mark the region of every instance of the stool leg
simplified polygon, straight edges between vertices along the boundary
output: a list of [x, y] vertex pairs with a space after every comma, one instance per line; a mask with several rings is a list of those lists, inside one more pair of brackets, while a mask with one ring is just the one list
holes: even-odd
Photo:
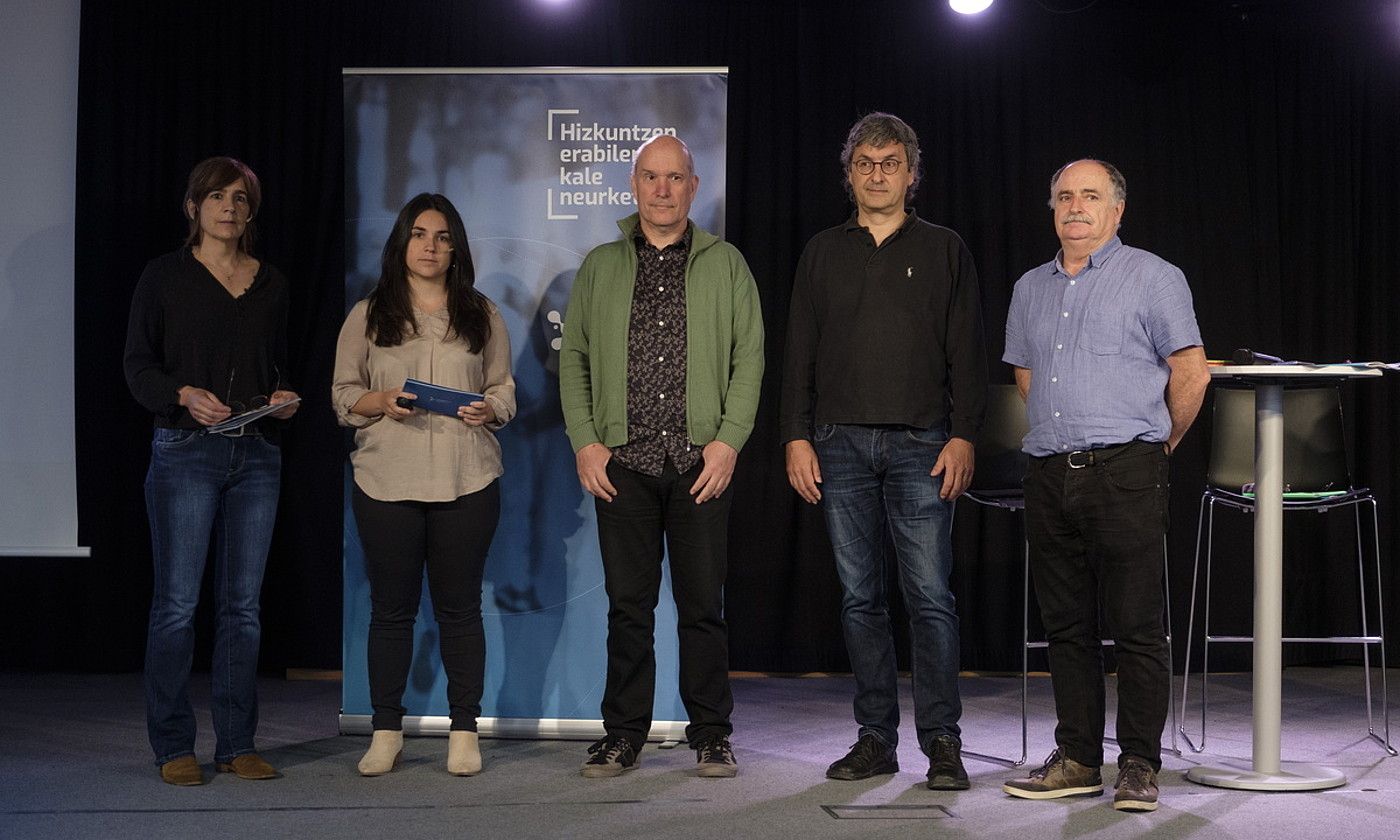
[[[1363, 659], [1367, 677], [1366, 685], [1368, 721], [1368, 734], [1382, 745], [1390, 756], [1397, 756], [1397, 751], [1390, 741], [1388, 706], [1387, 662], [1384, 632], [1385, 628], [1383, 607], [1384, 595], [1382, 584], [1377, 507], [1373, 496], [1367, 500], [1370, 504], [1375, 566], [1375, 584], [1377, 596], [1376, 611], [1380, 652], [1380, 670], [1383, 735], [1376, 734], [1372, 712], [1372, 694], [1369, 655]], [[1364, 563], [1361, 558], [1362, 547], [1359, 505], [1357, 511], [1358, 569], [1360, 576], [1363, 627], [1362, 636], [1369, 635], [1366, 625]], [[1369, 643], [1363, 645], [1363, 650], [1369, 652]]]
[[1201, 741], [1200, 750], [1205, 750], [1207, 742], [1208, 689], [1209, 671], [1210, 627], [1213, 551], [1213, 525], [1215, 500], [1211, 499], [1207, 506], [1206, 551], [1205, 587], [1203, 633], [1202, 674]]
[[1191, 592], [1185, 650], [1180, 708], [1180, 718], [1178, 730], [1182, 738], [1191, 750], [1198, 753], [1202, 751], [1203, 746], [1197, 747], [1191, 739], [1185, 728], [1189, 695], [1189, 682], [1192, 651], [1191, 647], [1194, 636], [1194, 624], [1198, 590], [1202, 532], [1205, 522], [1205, 511], [1208, 494], [1203, 494], [1198, 509], [1198, 526], [1194, 550]]
[[1021, 689], [1021, 731], [1022, 751], [1020, 760], [1012, 766], [1020, 766], [1028, 759], [1028, 735], [1027, 712], [1029, 635], [1029, 591], [1030, 587], [1029, 546], [1028, 539], [1023, 542], [1024, 547], [1023, 568], [1023, 626], [1021, 654], [1022, 658]]
[[1168, 647], [1169, 673], [1168, 703], [1171, 720], [1170, 728], [1171, 736], [1171, 750], [1174, 755], [1181, 756], [1177, 738], [1178, 723], [1175, 704], [1171, 700], [1174, 675], [1174, 664], [1173, 639], [1171, 615], [1171, 599], [1169, 561], [1167, 538], [1164, 533], [1162, 544], [1163, 569], [1164, 609], [1165, 630]]

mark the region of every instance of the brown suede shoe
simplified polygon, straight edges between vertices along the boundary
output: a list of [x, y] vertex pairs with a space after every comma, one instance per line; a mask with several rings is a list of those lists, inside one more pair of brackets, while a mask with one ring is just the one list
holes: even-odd
[[161, 780], [168, 784], [180, 786], [191, 786], [202, 785], [204, 781], [201, 768], [194, 755], [186, 755], [163, 763], [160, 767]]
[[1114, 808], [1118, 810], [1139, 812], [1152, 811], [1158, 809], [1158, 795], [1157, 774], [1146, 760], [1135, 756], [1124, 756], [1115, 787]]
[[250, 753], [237, 756], [227, 763], [221, 762], [216, 765], [218, 772], [233, 772], [239, 779], [249, 780], [262, 780], [278, 778], [280, 774], [276, 769], [256, 753]]
[[1002, 787], [1003, 792], [1014, 797], [1029, 799], [1048, 799], [1075, 796], [1098, 796], [1102, 794], [1103, 788], [1100, 770], [1096, 767], [1085, 766], [1071, 759], [1058, 748], [1050, 754], [1043, 766], [1030, 772], [1027, 778], [1008, 780]]

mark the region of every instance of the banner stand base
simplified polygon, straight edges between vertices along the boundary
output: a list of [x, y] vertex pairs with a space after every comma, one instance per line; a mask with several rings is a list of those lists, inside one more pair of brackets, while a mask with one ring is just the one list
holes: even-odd
[[[510, 739], [574, 740], [595, 740], [605, 735], [602, 721], [582, 719], [552, 719], [481, 717], [478, 721], [478, 732], [482, 737]], [[402, 722], [405, 736], [428, 736], [445, 737], [451, 728], [449, 716], [406, 715]], [[672, 744], [685, 743], [686, 721], [654, 721], [647, 740]], [[338, 719], [340, 734], [369, 735], [373, 731], [371, 714], [341, 714]]]

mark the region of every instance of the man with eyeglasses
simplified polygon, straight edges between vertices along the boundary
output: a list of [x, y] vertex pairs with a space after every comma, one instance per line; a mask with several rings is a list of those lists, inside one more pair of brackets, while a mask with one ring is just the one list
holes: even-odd
[[690, 150], [677, 137], [661, 135], [642, 144], [634, 161], [631, 184], [639, 212], [618, 222], [624, 236], [590, 251], [577, 273], [564, 322], [560, 360], [561, 403], [581, 485], [594, 497], [606, 589], [609, 600], [606, 684], [601, 708], [606, 736], [592, 745], [580, 773], [589, 778], [615, 777], [634, 768], [651, 727], [655, 679], [654, 628], [664, 546], [668, 551], [678, 623], [680, 695], [690, 719], [685, 736], [696, 753], [699, 777], [735, 777], [738, 767], [730, 743], [732, 706], [722, 594], [727, 570], [729, 487], [738, 454], [753, 429], [764, 363], [762, 319], [755, 282], [739, 250], [690, 222], [688, 213], [699, 184]]
[[[950, 533], [952, 502], [970, 485], [974, 464], [973, 445], [984, 415], [987, 377], [977, 276], [969, 250], [953, 231], [922, 221], [909, 207], [920, 176], [919, 144], [914, 131], [896, 116], [873, 112], [852, 126], [840, 156], [855, 211], [847, 221], [813, 236], [800, 259], [792, 292], [780, 421], [789, 482], [804, 500], [822, 506], [843, 591], [841, 619], [856, 686], [854, 710], [859, 740], [825, 773], [830, 779], [857, 780], [898, 771], [897, 665], [888, 609], [887, 579], [897, 567], [910, 627], [915, 722], [919, 746], [929, 759], [927, 786], [935, 790], [967, 790], [969, 781], [961, 760], [958, 619], [949, 583], [952, 562]], [[887, 562], [884, 547], [887, 533], [895, 548], [894, 564]]]

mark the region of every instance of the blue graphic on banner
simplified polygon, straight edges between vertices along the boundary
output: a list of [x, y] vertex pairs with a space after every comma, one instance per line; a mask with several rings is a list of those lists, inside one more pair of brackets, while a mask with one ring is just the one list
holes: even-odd
[[[417, 192], [443, 192], [463, 214], [480, 290], [498, 305], [511, 336], [518, 414], [498, 435], [503, 450], [502, 515], [486, 565], [483, 600], [487, 653], [483, 715], [483, 733], [531, 734], [530, 725], [507, 727], [505, 721], [598, 721], [606, 667], [606, 601], [592, 498], [579, 488], [571, 448], [563, 430], [557, 375], [562, 318], [576, 269], [589, 249], [619, 235], [615, 221], [635, 211], [628, 180], [632, 155], [639, 144], [656, 132], [677, 133], [691, 148], [702, 184], [690, 216], [703, 228], [723, 234], [727, 79], [719, 72], [569, 73], [465, 73], [347, 74], [344, 79], [346, 142], [346, 310], [373, 288], [384, 241], [401, 206]], [[350, 471], [347, 463], [344, 547], [344, 649], [343, 716], [371, 715], [365, 657], [370, 607], [364, 560], [349, 503]], [[417, 623], [414, 660], [404, 701], [409, 716], [447, 717], [446, 687], [426, 583]], [[677, 737], [686, 718], [677, 690], [676, 619], [667, 570], [656, 618], [657, 689], [653, 716], [660, 729]], [[568, 727], [541, 726], [533, 733], [588, 734]]]

